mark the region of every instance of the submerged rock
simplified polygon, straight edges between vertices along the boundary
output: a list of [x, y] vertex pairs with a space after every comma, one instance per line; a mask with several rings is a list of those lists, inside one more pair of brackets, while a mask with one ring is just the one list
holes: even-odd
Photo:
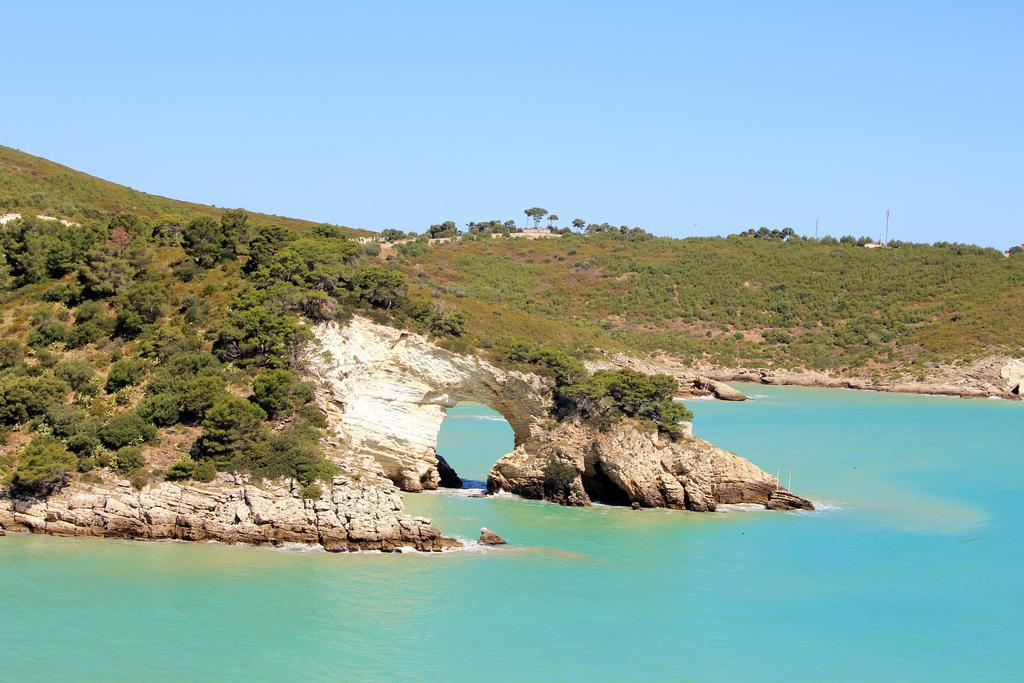
[[479, 543], [486, 545], [498, 545], [507, 544], [506, 540], [496, 533], [485, 527], [482, 527], [480, 531]]

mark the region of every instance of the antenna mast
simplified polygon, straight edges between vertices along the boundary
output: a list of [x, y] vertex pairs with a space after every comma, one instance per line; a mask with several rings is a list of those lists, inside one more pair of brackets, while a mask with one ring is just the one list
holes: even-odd
[[890, 210], [887, 209], [885, 213], [885, 239], [883, 243], [886, 248], [888, 245], [889, 226], [890, 216]]
[[816, 212], [815, 231], [815, 240], [817, 241], [819, 238], [819, 226], [820, 214], [820, 210]]

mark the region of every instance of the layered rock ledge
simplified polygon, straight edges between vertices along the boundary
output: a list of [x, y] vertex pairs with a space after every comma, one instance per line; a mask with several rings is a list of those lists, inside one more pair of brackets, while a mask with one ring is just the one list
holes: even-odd
[[0, 492], [0, 527], [10, 530], [69, 536], [88, 536], [136, 539], [171, 539], [233, 543], [282, 545], [292, 543], [318, 545], [329, 551], [381, 550], [385, 552], [407, 547], [422, 551], [438, 551], [460, 544], [443, 536], [426, 518], [405, 515], [399, 492], [388, 482], [336, 476], [318, 499], [306, 500], [300, 497], [295, 482], [254, 484], [239, 476], [221, 475], [212, 483], [188, 485], [166, 482], [138, 491], [122, 480], [93, 484], [75, 482], [63, 490], [44, 499], [13, 499], [5, 492]]

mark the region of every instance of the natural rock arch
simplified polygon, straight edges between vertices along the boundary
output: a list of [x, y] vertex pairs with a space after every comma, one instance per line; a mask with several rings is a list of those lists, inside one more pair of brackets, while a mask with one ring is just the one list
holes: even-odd
[[477, 356], [457, 354], [441, 348], [423, 336], [381, 325], [356, 315], [347, 325], [323, 324], [314, 329], [322, 350], [309, 361], [310, 370], [318, 379], [318, 396], [341, 447], [356, 459], [371, 458], [387, 477], [407, 492], [437, 488], [440, 482], [435, 444], [447, 409], [465, 400], [486, 404], [506, 418], [514, 433], [514, 450], [496, 463], [488, 478], [488, 490], [501, 490], [569, 505], [587, 505], [594, 501], [707, 511], [722, 503], [760, 503], [773, 508], [812, 507], [809, 502], [784, 490], [777, 480], [744, 459], [688, 434], [677, 441], [624, 421], [605, 431], [574, 421], [555, 423], [549, 418], [552, 398], [549, 383], [538, 375], [501, 369]]
[[536, 416], [546, 414], [551, 392], [543, 379], [535, 375], [503, 370], [475, 356], [459, 355], [440, 348], [420, 335], [373, 323], [366, 318], [356, 317], [345, 326], [330, 324], [315, 329], [324, 352], [311, 360], [310, 367], [319, 378], [321, 402], [328, 412], [328, 419], [341, 441], [357, 454], [370, 456], [380, 464], [385, 474], [407, 492], [437, 488], [440, 482], [436, 450], [437, 436], [448, 409], [464, 401], [486, 404], [504, 417], [513, 430], [515, 447], [528, 442]]

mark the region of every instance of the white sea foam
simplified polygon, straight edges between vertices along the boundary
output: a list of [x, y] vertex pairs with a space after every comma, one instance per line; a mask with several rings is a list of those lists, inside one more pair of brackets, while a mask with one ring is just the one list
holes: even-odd
[[456, 414], [454, 415], [448, 414], [445, 419], [462, 420], [460, 419], [472, 420], [485, 421], [506, 422], [505, 418], [500, 416], [480, 415], [462, 415]]
[[816, 501], [812, 501], [815, 507], [815, 511], [807, 511], [810, 512], [825, 512], [823, 513], [843, 511], [847, 509], [846, 507], [836, 502]]
[[716, 506], [715, 513], [753, 512], [764, 511], [765, 509], [764, 505], [753, 503], [736, 503], [732, 504], [720, 504]]

